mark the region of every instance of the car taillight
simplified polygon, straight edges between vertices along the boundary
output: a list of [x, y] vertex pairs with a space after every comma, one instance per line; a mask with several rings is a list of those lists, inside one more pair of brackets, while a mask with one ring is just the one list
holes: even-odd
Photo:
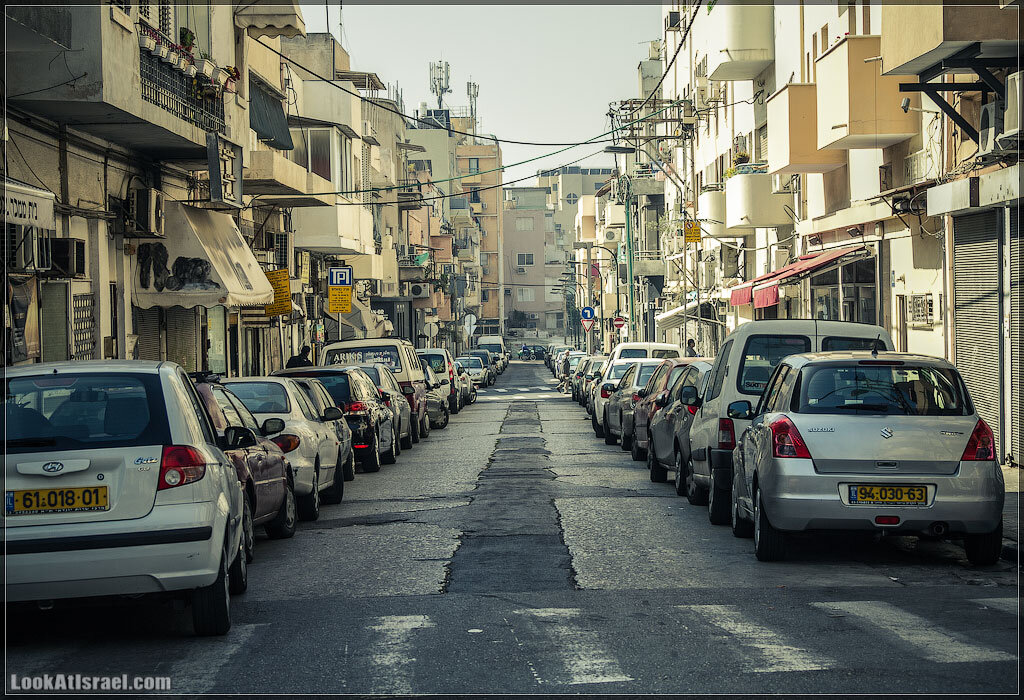
[[270, 439], [284, 452], [288, 453], [298, 448], [300, 443], [299, 437], [291, 434], [280, 434]]
[[696, 406], [690, 405], [685, 406], [691, 415], [695, 415], [697, 411], [698, 410]]
[[206, 468], [206, 460], [195, 448], [188, 446], [169, 445], [163, 447], [157, 491], [172, 488], [194, 482], [203, 478]]
[[985, 421], [979, 418], [978, 422], [974, 428], [962, 457], [960, 461], [990, 461], [995, 459], [994, 448], [994, 436], [992, 431]]
[[811, 455], [795, 424], [788, 417], [782, 416], [769, 425], [772, 435], [773, 454], [775, 457], [800, 458], [810, 459]]
[[632, 396], [632, 401], [634, 405], [639, 402], [641, 398], [639, 394], [640, 393], [634, 393]]
[[601, 398], [602, 398], [606, 399], [610, 397], [611, 393], [612, 392], [604, 388], [602, 388], [600, 394]]
[[732, 420], [728, 418], [719, 419], [718, 430], [718, 437], [719, 449], [726, 449], [730, 450], [735, 448], [735, 433]]
[[348, 404], [347, 409], [350, 412], [360, 412], [366, 410], [366, 404], [360, 401], [356, 401]]

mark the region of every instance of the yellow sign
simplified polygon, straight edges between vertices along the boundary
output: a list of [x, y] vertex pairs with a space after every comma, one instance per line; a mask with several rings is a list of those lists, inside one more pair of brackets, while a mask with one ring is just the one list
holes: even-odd
[[272, 316], [288, 314], [292, 311], [292, 304], [290, 290], [289, 272], [287, 268], [264, 272], [274, 291], [274, 302], [265, 306], [265, 316]]
[[352, 309], [352, 286], [328, 286], [328, 312], [333, 313], [351, 313]]
[[698, 221], [690, 220], [684, 221], [685, 243], [700, 243], [702, 233], [700, 224]]

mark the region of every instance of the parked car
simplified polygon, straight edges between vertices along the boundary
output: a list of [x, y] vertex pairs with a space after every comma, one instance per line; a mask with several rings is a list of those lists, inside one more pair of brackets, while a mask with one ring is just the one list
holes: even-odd
[[466, 406], [475, 402], [477, 397], [475, 385], [465, 365], [459, 359], [454, 360], [455, 368], [455, 378], [459, 388], [461, 397], [460, 402], [462, 406]]
[[651, 481], [666, 482], [668, 469], [674, 469], [676, 493], [680, 496], [686, 496], [692, 505], [706, 505], [706, 494], [694, 480], [690, 455], [690, 428], [700, 400], [704, 393], [712, 365], [711, 361], [702, 359], [688, 365], [675, 385], [664, 399], [658, 397], [655, 404], [663, 404], [663, 408], [650, 416], [648, 429], [647, 464]]
[[593, 388], [600, 377], [603, 369], [608, 360], [607, 356], [602, 355], [600, 356], [594, 356], [585, 376], [582, 378], [582, 386], [580, 400], [581, 405], [587, 410], [588, 415], [592, 412], [593, 406]]
[[192, 374], [196, 389], [211, 419], [213, 427], [224, 446], [224, 452], [231, 462], [244, 495], [242, 524], [243, 548], [248, 563], [253, 562], [255, 546], [255, 528], [262, 525], [270, 538], [289, 538], [295, 534], [297, 514], [291, 466], [279, 446], [265, 437], [279, 432], [285, 428], [280, 418], [267, 419], [262, 427], [244, 404], [219, 382], [219, 376], [202, 373]]
[[558, 362], [559, 357], [562, 353], [572, 349], [571, 347], [564, 345], [554, 345], [545, 356], [545, 360], [546, 364], [551, 371], [553, 375], [557, 375]]
[[579, 394], [582, 384], [582, 379], [587, 372], [592, 360], [591, 356], [586, 356], [578, 363], [571, 377], [570, 387], [573, 400], [579, 403]]
[[[293, 376], [291, 378], [295, 381], [314, 405], [319, 415], [325, 415], [330, 407], [339, 408], [322, 382], [318, 378]], [[335, 428], [344, 455], [343, 460], [343, 481], [351, 481], [355, 478], [355, 455], [351, 429], [343, 415], [342, 417], [327, 422]], [[341, 489], [336, 492], [325, 491], [322, 497], [323, 502], [329, 504], [340, 503], [343, 497], [343, 482], [340, 482]]]
[[458, 414], [462, 407], [466, 402], [460, 391], [459, 383], [456, 379], [455, 360], [447, 349], [441, 348], [416, 349], [417, 354], [422, 358], [427, 358], [435, 374], [448, 377], [450, 382], [449, 387], [449, 407], [451, 414]]
[[304, 520], [316, 520], [319, 516], [321, 492], [332, 488], [332, 495], [343, 488], [344, 455], [336, 429], [330, 422], [342, 417], [340, 410], [333, 406], [321, 415], [295, 382], [285, 376], [268, 377], [225, 378], [221, 380], [261, 422], [271, 418], [281, 418], [285, 424], [281, 431], [270, 437], [288, 457], [294, 473], [294, 485], [299, 517]]
[[579, 351], [570, 351], [564, 356], [568, 361], [568, 375], [560, 374], [558, 375], [560, 379], [567, 376], [571, 379], [579, 363], [587, 356], [585, 352]]
[[957, 368], [943, 359], [905, 353], [855, 351], [792, 355], [779, 361], [755, 409], [749, 399], [734, 400], [726, 409], [732, 418], [752, 421], [740, 440], [734, 456], [735, 477], [730, 506], [734, 535], [753, 536], [755, 556], [765, 562], [784, 558], [787, 533], [811, 530], [873, 530], [901, 534], [962, 537], [968, 559], [976, 565], [994, 565], [1001, 555], [1004, 487], [992, 430], [976, 412]]
[[96, 596], [168, 593], [190, 600], [194, 630], [198, 635], [223, 635], [231, 628], [229, 594], [247, 589], [247, 565], [242, 534], [243, 493], [234, 467], [222, 448], [231, 446], [216, 434], [203, 402], [183, 370], [172, 362], [107, 360], [45, 363], [5, 368], [5, 595], [7, 601], [49, 600]]
[[488, 336], [480, 336], [477, 340], [477, 348], [490, 351], [496, 357], [499, 373], [503, 373], [509, 364], [509, 356], [502, 336], [498, 335], [492, 335]]
[[474, 356], [460, 356], [455, 360], [462, 364], [467, 371], [471, 380], [475, 387], [484, 387], [488, 386], [490, 380], [488, 370], [481, 358]]
[[[376, 387], [385, 405], [392, 410], [399, 444], [399, 452], [403, 449], [412, 449], [414, 444], [413, 437], [413, 421], [410, 403], [405, 400], [401, 387], [397, 379], [387, 366], [380, 363], [355, 365], [367, 375]], [[388, 462], [388, 455], [384, 454], [385, 462]]]
[[[633, 364], [639, 361], [638, 359], [628, 359], [614, 362], [610, 360], [605, 363], [601, 376], [593, 381], [593, 391], [591, 417], [592, 424], [596, 437], [605, 438], [604, 422], [605, 414], [604, 408], [608, 399], [614, 391], [614, 387]], [[613, 384], [612, 388], [606, 387], [609, 383]]]
[[474, 349], [466, 351], [466, 356], [478, 357], [486, 368], [488, 376], [488, 381], [487, 386], [494, 385], [498, 374], [495, 358], [489, 350]]
[[636, 360], [626, 371], [617, 383], [608, 382], [602, 386], [602, 390], [611, 390], [604, 405], [602, 422], [605, 444], [614, 445], [620, 436], [627, 440], [631, 429], [633, 408], [640, 399], [640, 391], [662, 362], [658, 360]]
[[447, 378], [440, 378], [433, 372], [427, 359], [421, 358], [428, 388], [427, 399], [428, 414], [432, 428], [443, 429], [448, 425], [450, 418], [450, 411], [448, 406], [449, 382]]
[[621, 444], [624, 450], [630, 450], [633, 461], [641, 461], [645, 459], [648, 445], [648, 431], [650, 416], [666, 405], [668, 396], [682, 376], [686, 366], [702, 358], [673, 358], [663, 360], [646, 385], [638, 392], [640, 399], [634, 407], [630, 424], [624, 425]]
[[683, 354], [679, 347], [671, 344], [663, 343], [639, 342], [623, 342], [616, 345], [610, 353], [610, 360], [614, 362], [620, 359], [669, 358], [681, 358]]
[[324, 385], [337, 407], [342, 411], [352, 433], [356, 458], [363, 472], [374, 473], [379, 471], [382, 463], [394, 463], [402, 449], [398, 437], [394, 410], [388, 406], [371, 378], [359, 367], [330, 366], [326, 367], [310, 367], [279, 370], [278, 375], [290, 377], [314, 377]]
[[379, 362], [387, 366], [394, 374], [409, 402], [414, 419], [413, 424], [413, 443], [418, 442], [421, 435], [425, 437], [429, 430], [429, 421], [426, 414], [426, 388], [422, 370], [415, 350], [410, 342], [401, 338], [378, 338], [370, 339], [340, 341], [326, 345], [321, 352], [321, 365], [356, 365]]

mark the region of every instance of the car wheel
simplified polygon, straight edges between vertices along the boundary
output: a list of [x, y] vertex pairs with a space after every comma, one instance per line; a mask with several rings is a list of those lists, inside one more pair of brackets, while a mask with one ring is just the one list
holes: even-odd
[[450, 413], [448, 408], [446, 404], [442, 403], [442, 419], [436, 424], [433, 427], [437, 429], [442, 429], [446, 428], [449, 423], [450, 419]]
[[665, 483], [667, 480], [667, 469], [657, 460], [656, 456], [652, 450], [648, 450], [647, 461], [647, 465], [649, 472], [650, 481], [656, 483]]
[[678, 496], [682, 496], [687, 495], [685, 472], [686, 468], [683, 462], [681, 453], [676, 449], [674, 452], [674, 464], [675, 468], [674, 481], [675, 490]]
[[728, 490], [720, 487], [716, 482], [714, 468], [711, 471], [711, 485], [709, 490], [708, 507], [708, 516], [711, 523], [717, 525], [724, 525], [729, 523], [731, 518], [729, 511], [730, 509], [730, 494]]
[[731, 529], [734, 536], [738, 538], [749, 538], [753, 536], [754, 524], [741, 516], [738, 495], [738, 480], [734, 477], [731, 492]]
[[375, 431], [372, 437], [372, 441], [366, 449], [362, 462], [363, 471], [369, 473], [375, 473], [380, 471], [381, 467], [381, 457], [379, 451], [379, 438]]
[[391, 446], [381, 457], [381, 461], [385, 464], [396, 464], [398, 453], [398, 444], [397, 433], [393, 423], [392, 425], [392, 430]]
[[413, 431], [410, 425], [409, 435], [400, 438], [401, 445], [402, 449], [411, 450], [413, 446]]
[[474, 387], [470, 395], [470, 399], [469, 403], [471, 404], [475, 404], [477, 402], [478, 398], [478, 394], [475, 388], [476, 387]]
[[429, 437], [430, 431], [430, 422], [429, 417], [425, 411], [420, 423], [420, 431], [421, 437], [425, 439]]
[[595, 436], [599, 438], [604, 437], [604, 432], [602, 426], [597, 422], [596, 412], [592, 412], [591, 415], [592, 426], [595, 433]]
[[461, 408], [459, 400], [459, 396], [457, 395], [449, 400], [449, 407], [450, 413], [454, 415], [460, 412]]
[[297, 498], [298, 513], [300, 520], [313, 521], [318, 520], [320, 507], [319, 478], [320, 467], [318, 459], [314, 466], [314, 473], [311, 493]]
[[231, 628], [229, 578], [226, 552], [222, 553], [217, 577], [211, 585], [192, 590], [191, 599], [193, 625], [195, 633], [200, 636], [216, 636], [226, 634]]
[[356, 464], [354, 450], [350, 448], [349, 452], [349, 456], [344, 466], [344, 481], [351, 481], [355, 479], [356, 468]]
[[410, 429], [410, 438], [413, 443], [419, 443], [421, 438], [419, 428], [419, 422], [413, 419], [412, 415], [410, 415], [410, 420], [411, 424]]
[[247, 564], [252, 562], [254, 557], [255, 535], [253, 521], [253, 510], [250, 497], [246, 493], [243, 497], [242, 536], [242, 546], [245, 553], [245, 558]]
[[399, 457], [403, 448], [400, 437], [401, 429], [401, 423], [399, 422], [395, 427], [394, 437], [393, 441], [394, 451], [395, 458]]
[[785, 534], [771, 525], [765, 512], [759, 490], [755, 487], [753, 495], [754, 509], [754, 531], [753, 536], [754, 540], [755, 556], [760, 561], [779, 561], [784, 558], [785, 550]]
[[623, 451], [630, 451], [634, 437], [632, 432], [628, 432], [624, 423], [621, 426], [621, 437], [620, 444]]
[[966, 556], [971, 563], [978, 566], [988, 566], [996, 564], [1001, 556], [1003, 535], [1003, 526], [1002, 521], [992, 533], [965, 535], [963, 539]]
[[[682, 491], [679, 495], [685, 495], [688, 501], [691, 505], [700, 506], [708, 505], [709, 495], [709, 489], [702, 486], [696, 481], [692, 459], [688, 458], [682, 468], [683, 473], [681, 477], [682, 483]], [[679, 462], [683, 461], [681, 452], [677, 454]]]
[[295, 533], [297, 521], [297, 509], [293, 486], [290, 477], [286, 477], [286, 481], [284, 497], [278, 512], [274, 519], [265, 526], [265, 532], [271, 539], [283, 539], [292, 537]]
[[606, 445], [615, 445], [618, 439], [611, 433], [607, 408], [604, 412], [604, 441]]
[[344, 494], [344, 465], [341, 461], [340, 449], [332, 483], [330, 487], [324, 491], [322, 498], [323, 503], [328, 504], [337, 504], [342, 502]]
[[[637, 462], [645, 460], [647, 450], [640, 448], [634, 432], [631, 442], [631, 447], [630, 452], [632, 460]], [[649, 437], [648, 443], [649, 447], [651, 443]]]
[[248, 578], [248, 573], [247, 569], [248, 565], [245, 549], [245, 537], [244, 530], [240, 540], [239, 548], [229, 570], [229, 593], [232, 595], [238, 595], [243, 593], [247, 590]]

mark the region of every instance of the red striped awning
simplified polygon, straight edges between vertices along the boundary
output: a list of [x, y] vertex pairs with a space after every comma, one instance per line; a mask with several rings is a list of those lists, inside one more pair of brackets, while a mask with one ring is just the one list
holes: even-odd
[[777, 304], [779, 299], [778, 284], [789, 284], [851, 253], [863, 251], [865, 246], [857, 245], [802, 256], [796, 261], [771, 272], [732, 288], [729, 304], [735, 306], [753, 303], [754, 308], [764, 308]]

